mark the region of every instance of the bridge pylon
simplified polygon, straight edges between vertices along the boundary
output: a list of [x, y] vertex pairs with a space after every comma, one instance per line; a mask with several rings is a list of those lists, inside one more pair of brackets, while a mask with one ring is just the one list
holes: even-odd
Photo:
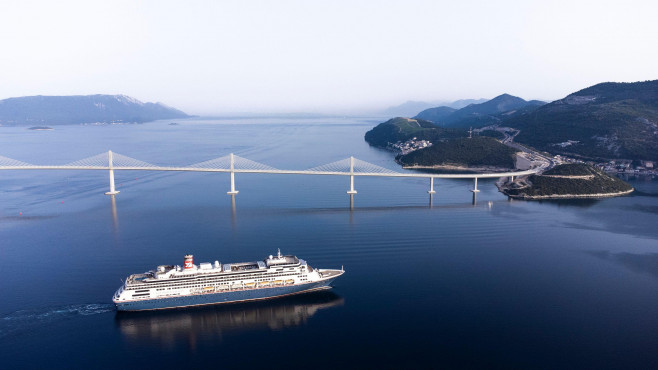
[[235, 160], [234, 155], [232, 152], [230, 155], [230, 191], [226, 193], [229, 195], [236, 195], [240, 192], [235, 189]]
[[110, 188], [109, 192], [106, 192], [105, 195], [115, 195], [119, 193], [115, 188], [114, 170], [113, 165], [113, 155], [111, 150], [108, 151], [109, 174]]
[[480, 190], [478, 190], [477, 185], [478, 179], [476, 176], [474, 179], [474, 189], [471, 190], [474, 194], [480, 192]]
[[350, 158], [350, 190], [346, 192], [348, 193], [346, 194], [350, 194], [351, 196], [357, 193], [357, 192], [354, 188], [354, 158], [352, 155]]

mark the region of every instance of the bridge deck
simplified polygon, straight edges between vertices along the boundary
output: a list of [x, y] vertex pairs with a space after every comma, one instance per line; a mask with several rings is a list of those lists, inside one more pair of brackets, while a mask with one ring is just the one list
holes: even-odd
[[494, 173], [474, 173], [452, 174], [441, 174], [402, 172], [360, 172], [336, 171], [285, 170], [231, 169], [200, 168], [190, 167], [132, 167], [118, 166], [114, 167], [104, 166], [44, 166], [31, 165], [27, 166], [0, 166], [0, 170], [109, 170], [150, 171], [168, 171], [191, 172], [250, 173], [279, 174], [310, 175], [364, 176], [389, 177], [443, 178], [491, 178], [517, 176], [522, 176], [536, 173], [540, 169], [533, 169], [521, 171]]

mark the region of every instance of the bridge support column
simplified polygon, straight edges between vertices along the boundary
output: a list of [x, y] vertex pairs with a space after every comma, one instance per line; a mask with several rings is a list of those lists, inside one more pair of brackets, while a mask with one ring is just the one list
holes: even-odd
[[510, 176], [510, 182], [514, 182], [514, 176]]
[[481, 191], [477, 189], [477, 185], [478, 179], [476, 176], [474, 179], [474, 188], [475, 189], [471, 190], [474, 194], [478, 192], [479, 192]]
[[107, 195], [115, 195], [119, 193], [119, 191], [116, 191], [115, 186], [114, 174], [113, 165], [113, 158], [112, 151], [108, 151], [109, 172], [110, 187], [110, 191], [105, 193]]
[[234, 195], [238, 194], [239, 191], [235, 190], [235, 182], [234, 161], [234, 155], [232, 152], [230, 155], [230, 191], [226, 194], [235, 196]]
[[351, 155], [350, 160], [350, 190], [346, 192], [348, 193], [346, 194], [350, 194], [351, 196], [357, 193], [357, 192], [354, 188], [354, 159]]
[[436, 191], [434, 189], [434, 178], [432, 177], [430, 177], [430, 190], [428, 191], [429, 195], [430, 193], [431, 195], [436, 193]]

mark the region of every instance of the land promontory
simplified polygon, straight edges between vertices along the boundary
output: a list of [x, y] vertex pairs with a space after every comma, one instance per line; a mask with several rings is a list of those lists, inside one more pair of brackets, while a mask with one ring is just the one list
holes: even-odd
[[518, 179], [511, 183], [501, 184], [499, 187], [502, 192], [510, 197], [529, 200], [552, 199], [593, 198], [609, 197], [629, 194], [634, 190], [629, 184], [618, 178], [585, 164], [573, 163], [575, 164], [561, 164], [539, 175], [532, 175]]

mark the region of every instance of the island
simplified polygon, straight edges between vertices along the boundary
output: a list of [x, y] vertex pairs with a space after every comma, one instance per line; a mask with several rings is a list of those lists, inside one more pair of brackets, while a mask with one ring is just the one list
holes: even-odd
[[45, 126], [33, 126], [35, 127], [30, 127], [29, 130], [40, 131], [54, 130], [53, 128]]
[[532, 175], [520, 178], [512, 182], [498, 183], [499, 190], [510, 197], [520, 199], [531, 200], [554, 199], [593, 198], [611, 197], [629, 194], [635, 189], [622, 180], [586, 164], [578, 163], [558, 165], [540, 175]]

